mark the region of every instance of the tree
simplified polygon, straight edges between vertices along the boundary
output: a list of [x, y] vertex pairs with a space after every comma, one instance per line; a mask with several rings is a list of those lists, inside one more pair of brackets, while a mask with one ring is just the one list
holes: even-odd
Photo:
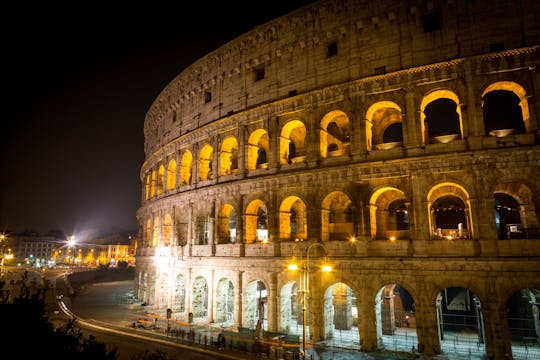
[[72, 359], [93, 360], [99, 359], [108, 360], [116, 360], [118, 356], [117, 347], [109, 347], [92, 336], [85, 338], [74, 320], [70, 320], [65, 324], [57, 328], [50, 322], [46, 307], [45, 296], [49, 287], [47, 283], [37, 286], [29, 277], [28, 272], [25, 272], [20, 281], [12, 281], [9, 285], [4, 281], [0, 281], [0, 315], [3, 321], [0, 331], [0, 338], [5, 346], [9, 346], [11, 353], [18, 354], [20, 358], [41, 358], [45, 355], [56, 360]]

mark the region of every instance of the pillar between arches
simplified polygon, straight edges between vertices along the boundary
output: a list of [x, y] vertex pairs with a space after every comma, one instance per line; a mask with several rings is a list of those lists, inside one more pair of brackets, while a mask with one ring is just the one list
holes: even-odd
[[495, 303], [495, 299], [490, 299], [490, 301], [483, 304], [482, 312], [484, 323], [485, 343], [486, 359], [508, 359], [512, 358], [512, 353], [506, 308], [501, 308], [498, 303]]
[[437, 314], [435, 300], [430, 297], [424, 296], [420, 296], [418, 300], [415, 303], [415, 315], [417, 320], [416, 324], [417, 324], [418, 351], [428, 356], [432, 356], [441, 353], [439, 335], [439, 331], [437, 321]]
[[378, 349], [378, 344], [376, 327], [375, 308], [375, 301], [372, 297], [373, 292], [366, 289], [366, 290], [357, 295], [358, 321], [358, 325], [360, 336], [360, 351], [371, 352]]

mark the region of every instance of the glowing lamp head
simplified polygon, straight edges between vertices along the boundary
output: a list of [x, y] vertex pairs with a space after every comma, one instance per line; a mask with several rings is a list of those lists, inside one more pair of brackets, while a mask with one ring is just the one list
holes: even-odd
[[328, 273], [332, 271], [332, 267], [326, 258], [323, 264], [321, 269], [323, 273]]
[[287, 267], [288, 270], [291, 271], [297, 271], [299, 268], [298, 264], [294, 255]]

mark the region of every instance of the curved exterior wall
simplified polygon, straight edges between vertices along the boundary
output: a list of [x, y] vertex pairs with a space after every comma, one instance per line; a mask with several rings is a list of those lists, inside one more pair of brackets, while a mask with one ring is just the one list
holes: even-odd
[[[142, 201], [137, 216], [142, 240], [137, 253], [136, 294], [160, 312], [170, 307], [178, 319], [193, 313], [207, 323], [220, 322], [221, 280], [229, 281], [233, 327], [253, 327], [255, 313], [250, 298], [250, 284], [259, 280], [265, 287], [264, 316], [268, 331], [283, 332], [284, 291], [299, 275], [285, 269], [294, 255], [310, 267], [309, 328], [311, 341], [328, 339], [327, 290], [337, 283], [347, 284], [357, 297], [359, 347], [367, 352], [381, 347], [378, 313], [380, 290], [393, 283], [406, 288], [414, 300], [419, 351], [429, 355], [441, 352], [435, 304], [439, 293], [447, 287], [468, 288], [482, 303], [486, 355], [496, 359], [511, 351], [507, 305], [512, 294], [521, 289], [540, 289], [540, 170], [538, 76], [540, 53], [539, 5], [534, 1], [511, 2], [413, 1], [321, 1], [253, 29], [197, 61], [176, 77], [162, 92], [148, 111], [144, 127], [146, 160], [141, 169]], [[314, 269], [326, 253], [335, 270], [321, 277]], [[201, 289], [207, 298], [200, 302]]]

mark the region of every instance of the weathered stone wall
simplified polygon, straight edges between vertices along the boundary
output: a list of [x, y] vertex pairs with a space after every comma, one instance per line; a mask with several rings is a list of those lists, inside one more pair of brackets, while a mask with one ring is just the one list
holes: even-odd
[[[535, 18], [540, 6], [536, 1], [511, 2], [347, 1], [323, 1], [261, 26], [227, 44], [190, 66], [169, 84], [152, 105], [145, 122], [146, 161], [141, 168], [142, 204], [138, 212], [142, 243], [137, 252], [136, 293], [151, 305], [165, 294], [173, 304], [177, 277], [181, 276], [186, 290], [183, 316], [194, 310], [207, 316], [206, 322], [222, 321], [224, 298], [234, 299], [233, 319], [235, 327], [254, 326], [258, 299], [252, 288], [255, 281], [263, 282], [266, 290], [264, 309], [269, 331], [281, 331], [283, 314], [290, 314], [289, 302], [280, 300], [299, 276], [285, 269], [292, 257], [306, 256], [312, 244], [321, 244], [325, 251], [311, 253], [313, 262], [320, 262], [325, 254], [331, 259], [335, 270], [324, 278], [311, 274], [308, 313], [311, 340], [323, 340], [331, 331], [326, 290], [338, 284], [346, 284], [355, 293], [362, 350], [370, 351], [378, 347], [376, 306], [380, 289], [392, 283], [406, 288], [414, 299], [419, 350], [429, 355], [440, 352], [434, 301], [441, 290], [455, 285], [469, 289], [482, 301], [486, 338], [486, 353], [489, 358], [502, 358], [510, 349], [506, 303], [515, 291], [527, 288], [540, 289], [540, 233], [540, 192], [539, 89], [540, 29]], [[517, 99], [522, 128], [507, 136], [492, 131], [486, 117], [486, 94], [495, 91], [510, 93]], [[530, 231], [526, 237], [500, 239], [493, 211], [496, 193], [512, 196], [519, 205], [521, 224]], [[464, 210], [465, 228], [443, 230], [434, 225], [437, 201], [448, 196], [461, 200]], [[431, 104], [441, 99], [452, 104], [457, 130], [437, 139], [429, 122]], [[395, 218], [385, 217], [394, 201], [400, 201], [408, 213], [408, 229], [397, 231]], [[238, 167], [226, 172], [219, 171], [232, 163], [221, 146], [231, 136], [238, 141]], [[263, 208], [267, 215], [268, 242], [257, 241], [256, 215]], [[400, 141], [383, 141], [388, 124], [399, 123], [403, 132]], [[227, 220], [221, 217], [234, 209], [236, 240], [228, 243]], [[294, 211], [302, 228], [301, 242], [293, 241], [290, 220]], [[199, 166], [207, 166], [208, 148], [213, 149], [212, 175], [199, 179]], [[235, 294], [226, 294], [217, 286], [221, 279], [230, 279]], [[175, 184], [169, 188], [170, 176], [159, 179], [160, 168], [171, 169]], [[287, 158], [290, 143], [297, 141], [300, 156]], [[165, 274], [171, 279], [167, 290], [154, 286]], [[267, 151], [266, 163], [257, 165], [256, 155], [262, 147]], [[348, 312], [350, 298], [344, 297], [343, 314]], [[338, 323], [347, 328], [351, 319], [345, 316]], [[199, 242], [201, 232], [207, 233], [208, 243]], [[255, 82], [255, 77], [263, 67], [265, 77]], [[336, 134], [328, 125], [333, 121], [340, 130]]]

